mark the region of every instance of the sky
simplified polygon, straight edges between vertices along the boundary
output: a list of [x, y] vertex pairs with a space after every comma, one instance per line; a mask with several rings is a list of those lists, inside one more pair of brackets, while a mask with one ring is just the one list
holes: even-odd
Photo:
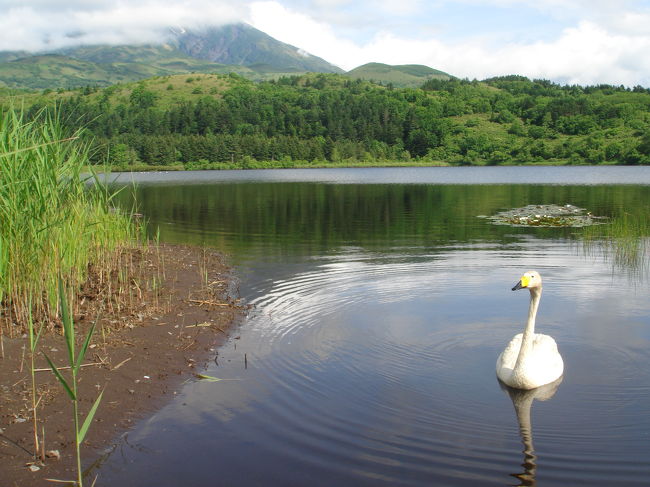
[[244, 21], [281, 41], [302, 49], [346, 70], [371, 62], [391, 64], [423, 64], [462, 78], [481, 79], [499, 75], [516, 74], [568, 84], [590, 85], [604, 83], [618, 85], [650, 87], [650, 0], [378, 0], [271, 0], [267, 1], [227, 0], [0, 0], [0, 50], [47, 50], [79, 44], [115, 44], [156, 42], [169, 26], [198, 27]]

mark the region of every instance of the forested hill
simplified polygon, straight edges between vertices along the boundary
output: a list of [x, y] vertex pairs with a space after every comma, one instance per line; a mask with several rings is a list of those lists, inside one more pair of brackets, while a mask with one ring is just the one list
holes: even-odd
[[78, 87], [87, 85], [105, 87], [117, 83], [124, 83], [156, 76], [193, 73], [218, 73], [227, 74], [234, 72], [253, 80], [275, 79], [283, 74], [292, 75], [308, 72], [343, 73], [341, 69], [296, 47], [284, 43], [245, 23], [235, 23], [226, 25], [190, 30], [172, 27], [153, 44], [100, 45], [80, 45], [49, 51], [34, 53], [23, 51], [0, 51], [0, 86], [16, 89], [50, 89]]
[[314, 165], [395, 162], [469, 164], [497, 164], [533, 162], [650, 164], [650, 90], [639, 87], [632, 89], [605, 85], [589, 87], [567, 86], [515, 76], [478, 81], [429, 79], [421, 88], [397, 89], [333, 74], [308, 74], [255, 84], [236, 75], [207, 75], [195, 74], [152, 78], [138, 83], [115, 85], [101, 90], [91, 89], [34, 95], [26, 100], [32, 111], [57, 102], [61, 115], [72, 128], [84, 126], [96, 145], [95, 162], [107, 161], [119, 167], [136, 164], [167, 165], [182, 163], [187, 167], [262, 167], [273, 164], [289, 166], [297, 163]]

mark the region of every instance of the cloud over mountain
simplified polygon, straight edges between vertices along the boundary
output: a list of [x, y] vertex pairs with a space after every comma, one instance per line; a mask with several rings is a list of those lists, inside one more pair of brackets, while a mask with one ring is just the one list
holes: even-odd
[[421, 0], [314, 0], [136, 0], [0, 0], [0, 50], [49, 50], [81, 44], [127, 44], [156, 42], [172, 26], [198, 27], [223, 25], [243, 21], [279, 40], [305, 50], [347, 70], [369, 62], [392, 64], [424, 64], [463, 77], [480, 78], [513, 73], [567, 83], [590, 84], [602, 83], [650, 86], [650, 62], [646, 54], [650, 46], [650, 6], [646, 0], [479, 0], [438, 0], [432, 3]]
[[3, 14], [0, 18], [0, 50], [22, 50], [33, 51], [50, 50], [78, 45], [146, 43], [160, 41], [170, 26], [199, 27], [205, 25], [221, 25], [239, 21], [246, 16], [247, 6], [235, 2], [212, 0], [191, 0], [185, 1], [163, 0], [147, 0], [136, 2], [102, 0], [90, 2], [79, 0], [68, 1], [16, 0], [1, 0], [0, 4]]

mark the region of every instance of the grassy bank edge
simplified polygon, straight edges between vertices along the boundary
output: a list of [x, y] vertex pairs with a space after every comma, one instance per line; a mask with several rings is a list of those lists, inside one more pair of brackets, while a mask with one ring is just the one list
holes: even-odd
[[[94, 172], [82, 175], [88, 164], [89, 145], [80, 141], [80, 133], [67, 133], [55, 111], [44, 110], [27, 118], [23, 109], [11, 107], [0, 111], [0, 358], [4, 359], [4, 338], [28, 339], [29, 353], [31, 408], [33, 431], [33, 461], [28, 464], [32, 471], [39, 470], [46, 456], [44, 428], [39, 432], [39, 406], [43, 397], [38, 391], [34, 359], [44, 353], [38, 342], [45, 330], [64, 335], [68, 348], [72, 378], [66, 379], [56, 364], [46, 357], [51, 368], [74, 402], [75, 441], [78, 473], [76, 485], [82, 486], [80, 447], [101, 398], [101, 393], [81, 426], [79, 422], [76, 374], [81, 366], [92, 335], [93, 324], [88, 332], [78, 355], [74, 356], [74, 344], [82, 339], [72, 323], [72, 310], [88, 299], [104, 295], [111, 299], [123, 290], [130, 279], [129, 270], [122, 267], [119, 256], [125, 249], [140, 245], [138, 225], [130, 216], [114, 208], [111, 203], [113, 196], [105, 186], [96, 184], [90, 187], [86, 183], [98, 181]], [[98, 317], [103, 309], [103, 305], [95, 310]]]
[[496, 164], [460, 164], [441, 161], [391, 161], [355, 162], [346, 161], [341, 163], [298, 161], [259, 161], [235, 163], [181, 163], [166, 165], [156, 165], [138, 164], [126, 166], [95, 165], [86, 168], [99, 173], [106, 172], [142, 172], [175, 171], [226, 170], [259, 169], [265, 169], [350, 168], [412, 167], [478, 167], [549, 166], [553, 167], [566, 166], [617, 166], [626, 164], [612, 162], [608, 163], [594, 164], [578, 162], [567, 160], [557, 160], [553, 161], [542, 161], [512, 162]]

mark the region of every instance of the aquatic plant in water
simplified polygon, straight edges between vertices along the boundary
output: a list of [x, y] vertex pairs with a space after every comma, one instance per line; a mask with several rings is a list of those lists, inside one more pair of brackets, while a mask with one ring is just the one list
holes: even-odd
[[500, 225], [507, 225], [519, 227], [584, 227], [604, 223], [607, 217], [602, 217], [596, 216], [584, 209], [568, 204], [563, 206], [551, 204], [546, 205], [530, 205], [500, 212], [492, 216], [486, 217], [495, 224]]
[[590, 255], [601, 255], [612, 262], [614, 267], [625, 270], [636, 280], [641, 281], [650, 274], [650, 209], [643, 208], [634, 212], [625, 211], [621, 214], [611, 218], [607, 225], [595, 228], [585, 228], [580, 235], [582, 241], [584, 253]]

